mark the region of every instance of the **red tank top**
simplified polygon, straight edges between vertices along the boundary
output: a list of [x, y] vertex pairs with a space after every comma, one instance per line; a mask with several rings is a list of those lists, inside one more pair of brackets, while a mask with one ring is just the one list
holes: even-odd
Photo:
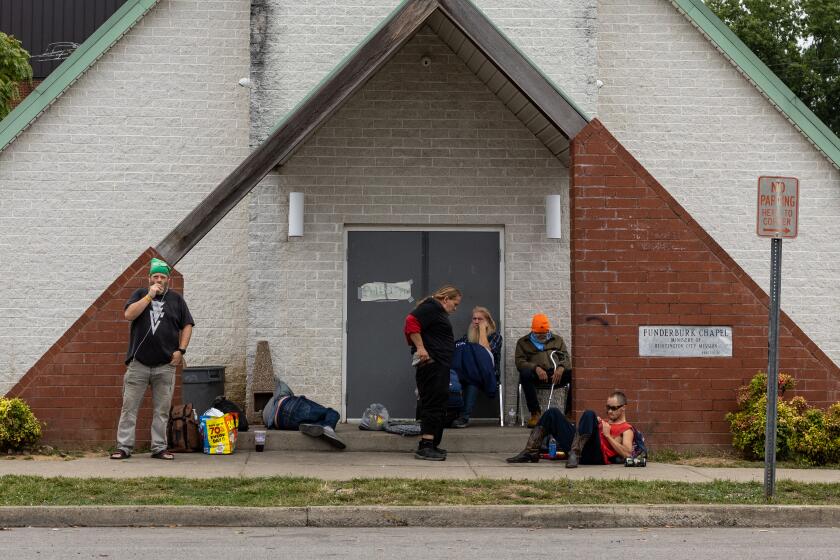
[[[609, 443], [604, 435], [602, 430], [599, 425], [599, 432], [601, 450], [605, 464], [610, 464], [613, 462], [610, 460], [618, 454]], [[610, 424], [610, 433], [613, 438], [617, 438], [622, 434], [629, 429], [632, 429], [632, 425], [626, 422], [615, 424]]]

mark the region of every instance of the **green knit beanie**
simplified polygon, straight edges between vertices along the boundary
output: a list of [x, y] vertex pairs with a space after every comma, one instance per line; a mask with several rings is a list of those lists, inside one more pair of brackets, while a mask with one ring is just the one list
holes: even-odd
[[150, 263], [150, 267], [149, 276], [156, 274], [163, 274], [170, 277], [170, 268], [167, 263], [162, 260], [156, 258], [152, 258]]

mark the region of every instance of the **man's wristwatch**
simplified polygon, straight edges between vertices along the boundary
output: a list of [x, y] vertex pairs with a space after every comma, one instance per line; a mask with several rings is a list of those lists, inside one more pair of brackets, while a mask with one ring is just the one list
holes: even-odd
[[177, 351], [179, 351], [183, 356], [186, 352], [186, 348], [178, 348]]

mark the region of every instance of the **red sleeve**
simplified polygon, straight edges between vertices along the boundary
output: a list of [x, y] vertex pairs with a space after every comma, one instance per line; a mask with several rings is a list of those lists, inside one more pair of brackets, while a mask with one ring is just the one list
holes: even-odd
[[421, 326], [419, 322], [415, 316], [410, 314], [405, 318], [404, 333], [407, 344], [411, 347], [412, 343], [409, 335], [415, 333], [421, 333]]

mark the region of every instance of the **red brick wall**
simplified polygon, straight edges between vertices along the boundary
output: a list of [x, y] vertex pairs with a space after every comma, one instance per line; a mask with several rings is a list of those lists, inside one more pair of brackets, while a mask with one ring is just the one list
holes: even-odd
[[[575, 410], [591, 409], [602, 410], [608, 393], [615, 388], [624, 390], [629, 399], [628, 418], [645, 431], [654, 446], [685, 448], [731, 445], [731, 436], [724, 415], [736, 407], [736, 389], [767, 365], [768, 296], [598, 121], [594, 120], [573, 141], [571, 192], [572, 347], [576, 389]], [[783, 312], [780, 333], [780, 370], [792, 374], [798, 381], [796, 392], [818, 406], [840, 401], [840, 371]], [[733, 328], [733, 356], [729, 358], [654, 358], [638, 356], [638, 327], [646, 325], [721, 325]]]
[[31, 84], [26, 82], [19, 84], [19, 99], [11, 103], [11, 109], [13, 109], [19, 105], [26, 97], [40, 85], [44, 81], [41, 79], [34, 79]]
[[[43, 442], [75, 447], [109, 446], [114, 444], [122, 399], [122, 383], [125, 370], [124, 361], [128, 343], [129, 324], [123, 317], [124, 303], [136, 288], [148, 286], [148, 268], [150, 259], [157, 254], [151, 247], [127, 268], [23, 377], [7, 396], [22, 398], [31, 406], [38, 419], [46, 423]], [[150, 443], [151, 395], [147, 392], [138, 417], [137, 436], [138, 447]], [[183, 277], [173, 270], [171, 286], [180, 292], [183, 288]], [[175, 389], [175, 401], [180, 400], [180, 382]]]

